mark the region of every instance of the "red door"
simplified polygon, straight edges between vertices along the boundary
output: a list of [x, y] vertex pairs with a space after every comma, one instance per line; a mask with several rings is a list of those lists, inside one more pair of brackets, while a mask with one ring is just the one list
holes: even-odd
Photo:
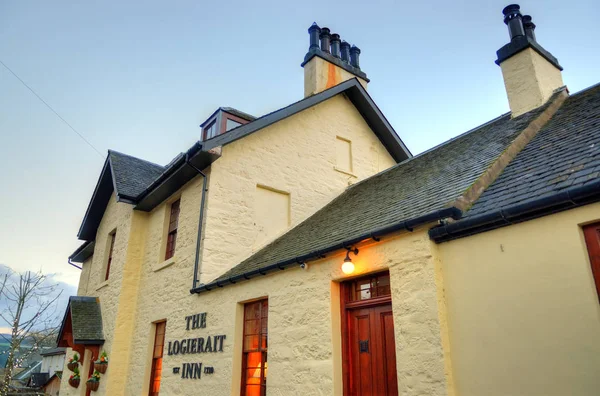
[[361, 279], [346, 285], [343, 304], [345, 312], [344, 328], [344, 357], [345, 379], [344, 394], [354, 396], [391, 396], [398, 395], [397, 382], [394, 329], [388, 273]]

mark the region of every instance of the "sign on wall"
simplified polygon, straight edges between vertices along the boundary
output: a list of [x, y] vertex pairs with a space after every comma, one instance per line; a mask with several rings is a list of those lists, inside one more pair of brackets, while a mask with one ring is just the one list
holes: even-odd
[[[209, 353], [223, 352], [223, 345], [226, 335], [209, 335], [204, 337], [200, 337], [186, 338], [168, 342], [167, 353], [169, 355], [204, 354]], [[181, 374], [181, 378], [192, 379], [200, 379], [202, 374], [214, 374], [214, 367], [205, 365], [201, 362], [190, 362], [188, 363], [182, 363], [181, 367], [173, 367], [173, 374]], [[206, 328], [207, 316], [207, 312], [196, 314], [185, 317], [186, 327], [187, 331]]]

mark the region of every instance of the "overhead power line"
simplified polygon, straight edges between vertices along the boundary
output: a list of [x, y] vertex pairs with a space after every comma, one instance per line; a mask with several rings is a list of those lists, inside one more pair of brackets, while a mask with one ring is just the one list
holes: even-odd
[[90, 147], [102, 158], [105, 156], [90, 142], [79, 132], [68, 122], [56, 111], [39, 95], [29, 86], [12, 70], [0, 59], [0, 63], [31, 92], [49, 109], [64, 123], [85, 142]]

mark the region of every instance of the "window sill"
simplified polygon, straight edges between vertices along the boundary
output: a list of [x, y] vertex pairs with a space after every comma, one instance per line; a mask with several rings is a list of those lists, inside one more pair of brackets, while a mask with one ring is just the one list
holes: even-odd
[[157, 272], [166, 268], [172, 265], [176, 262], [176, 256], [171, 257], [171, 258], [159, 263], [155, 264], [152, 269], [153, 272]]
[[352, 177], [357, 178], [357, 176], [355, 174], [345, 170], [339, 168], [335, 166], [334, 165], [334, 170], [336, 171]]
[[104, 288], [109, 285], [109, 281], [108, 279], [106, 280], [101, 283], [96, 287], [96, 291], [98, 291], [103, 288]]

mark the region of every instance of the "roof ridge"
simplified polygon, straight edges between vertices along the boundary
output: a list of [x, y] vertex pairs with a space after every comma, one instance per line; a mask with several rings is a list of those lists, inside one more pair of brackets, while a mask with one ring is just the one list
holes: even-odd
[[[247, 124], [240, 125], [226, 132], [228, 133], [242, 127], [256, 122], [274, 113], [281, 111], [305, 100], [313, 96], [318, 95], [313, 93], [313, 95], [305, 97], [290, 104], [286, 106], [282, 107], [260, 116], [251, 121]], [[354, 78], [345, 81], [341, 83], [327, 89], [323, 91], [319, 92], [320, 93], [326, 92], [335, 88], [342, 84], [346, 83], [349, 81], [356, 80], [356, 83], [360, 84], [355, 76]], [[221, 137], [223, 134], [217, 135], [203, 141], [203, 143], [208, 142], [214, 139]]]
[[572, 97], [582, 94], [583, 94], [589, 91], [600, 87], [600, 82], [599, 82], [595, 84], [594, 84], [574, 93], [569, 96]]
[[165, 166], [158, 164], [154, 162], [137, 157], [117, 151], [118, 150], [108, 149], [109, 154], [113, 154], [112, 153], [131, 158], [150, 164], [158, 167], [165, 168]]

